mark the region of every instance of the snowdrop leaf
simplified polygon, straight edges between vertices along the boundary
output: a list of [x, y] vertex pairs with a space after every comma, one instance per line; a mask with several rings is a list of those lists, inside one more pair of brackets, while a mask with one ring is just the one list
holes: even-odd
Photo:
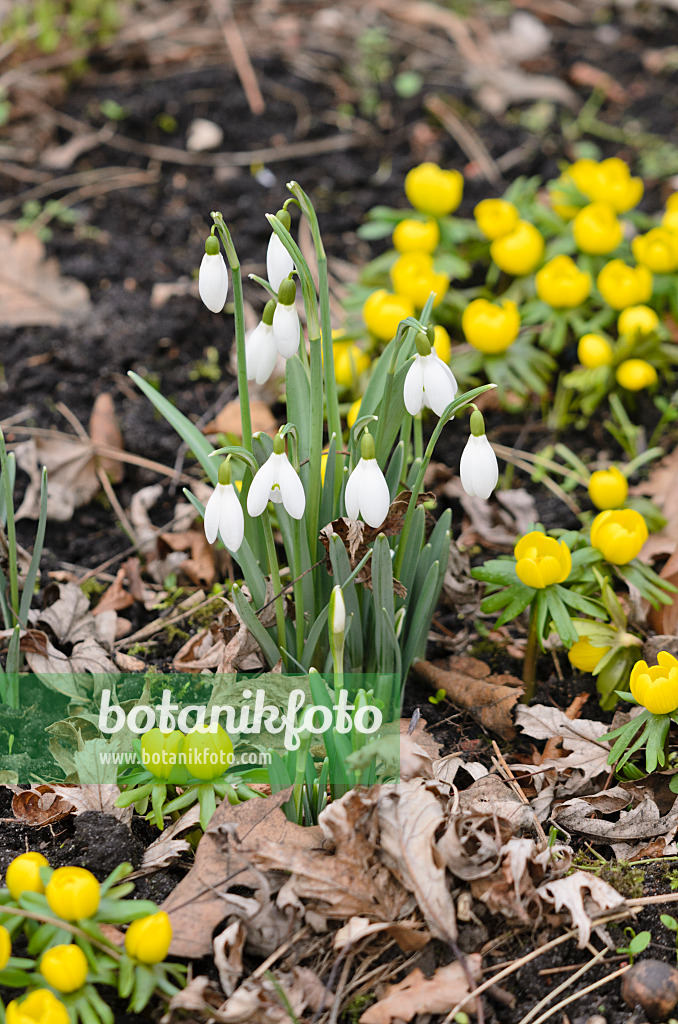
[[275, 666], [281, 658], [277, 645], [256, 615], [251, 604], [247, 600], [238, 586], [234, 585], [232, 589], [232, 595], [236, 610], [249, 631], [256, 640], [271, 668]]
[[420, 657], [424, 652], [424, 648], [428, 632], [431, 615], [436, 603], [440, 585], [438, 571], [440, 567], [438, 563], [434, 563], [423, 584], [422, 588], [418, 593], [416, 602], [411, 606], [412, 612], [406, 634], [408, 638], [403, 653], [402, 661], [403, 673], [407, 673], [415, 657]]
[[297, 427], [299, 447], [299, 459], [302, 463], [309, 458], [311, 441], [310, 432], [310, 419], [308, 413], [310, 406], [310, 387], [308, 375], [297, 355], [286, 361], [286, 385], [287, 419]]
[[400, 579], [409, 594], [411, 590], [413, 580], [419, 559], [424, 538], [425, 522], [425, 509], [420, 505], [415, 510], [413, 517], [407, 546], [400, 575]]
[[392, 455], [387, 469], [385, 475], [391, 497], [393, 499], [397, 493], [404, 460], [404, 442], [400, 441], [396, 447]]

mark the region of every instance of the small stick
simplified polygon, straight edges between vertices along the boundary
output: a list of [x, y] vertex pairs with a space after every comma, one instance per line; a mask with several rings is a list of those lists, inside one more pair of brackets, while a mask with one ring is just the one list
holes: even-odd
[[209, 0], [211, 7], [222, 29], [223, 35], [252, 114], [259, 116], [265, 111], [265, 103], [245, 44], [238, 25], [234, 17], [230, 0]]
[[627, 964], [618, 970], [581, 990], [574, 993], [562, 1000], [546, 1012], [533, 1023], [535, 1024], [541, 1024], [554, 1014], [566, 1006], [619, 977], [631, 969], [632, 964]]
[[[502, 770], [505, 774], [511, 788], [523, 804], [530, 806], [529, 801], [516, 780], [511, 769], [506, 762], [504, 757], [497, 743], [494, 739], [492, 743], [497, 759]], [[543, 828], [533, 811], [535, 822], [535, 826], [540, 842], [547, 844], [548, 840]]]
[[599, 951], [573, 974], [545, 996], [522, 1018], [519, 1024], [527, 1024], [546, 1006], [557, 996], [576, 981], [584, 974], [604, 958], [608, 951], [606, 947]]
[[466, 125], [452, 109], [438, 95], [429, 95], [424, 102], [425, 106], [440, 122], [457, 143], [471, 161], [476, 163], [486, 180], [495, 186], [499, 186], [502, 182], [502, 173], [480, 137], [470, 126]]

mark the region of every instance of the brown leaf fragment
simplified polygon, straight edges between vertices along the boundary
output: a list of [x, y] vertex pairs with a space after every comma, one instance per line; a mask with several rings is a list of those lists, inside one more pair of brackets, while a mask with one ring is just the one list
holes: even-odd
[[189, 553], [187, 557], [178, 561], [178, 569], [182, 572], [196, 585], [210, 587], [215, 580], [215, 567], [212, 547], [208, 542], [203, 530], [189, 530], [177, 533], [166, 532], [159, 535], [158, 542], [158, 558], [164, 558], [168, 551]]
[[[658, 608], [649, 607], [648, 615], [648, 623], [653, 631], [659, 634], [671, 634], [675, 636], [678, 632], [678, 592], [668, 596], [672, 599], [669, 604], [660, 604]], [[678, 544], [659, 573], [660, 577], [678, 587]]]
[[60, 434], [55, 439], [42, 437], [33, 438], [16, 446], [15, 451], [18, 466], [28, 474], [29, 482], [22, 502], [16, 514], [17, 519], [23, 518], [38, 519], [40, 508], [40, 486], [43, 466], [47, 469], [49, 483], [47, 509], [47, 518], [59, 521], [70, 521], [75, 509], [90, 502], [100, 489], [100, 483], [96, 471], [96, 461], [93, 447], [86, 441]]
[[215, 1021], [226, 1024], [289, 1024], [291, 1013], [298, 1021], [307, 1007], [312, 1013], [316, 1013], [330, 1005], [334, 997], [333, 993], [325, 988], [324, 984], [308, 967], [293, 967], [290, 973], [277, 972], [275, 983], [269, 978], [249, 977], [212, 1016]]
[[116, 801], [120, 794], [120, 788], [114, 784], [88, 784], [83, 786], [73, 786], [59, 785], [53, 787], [54, 792], [58, 797], [68, 801], [73, 805], [73, 814], [78, 815], [90, 811], [95, 811], [115, 818], [124, 822], [128, 822], [132, 819], [133, 808], [120, 808], [116, 806]]
[[[539, 896], [554, 903], [556, 913], [565, 908], [570, 912], [572, 923], [578, 930], [578, 947], [583, 949], [589, 940], [593, 924], [591, 917], [605, 910], [620, 909], [625, 905], [624, 897], [608, 883], [589, 872], [577, 871], [567, 877], [547, 882], [536, 890]], [[585, 898], [585, 892], [589, 892], [589, 898]]]
[[242, 956], [247, 935], [246, 929], [241, 921], [234, 921], [221, 932], [214, 940], [213, 944], [215, 965], [218, 971], [221, 988], [226, 996], [230, 997], [233, 993], [243, 972]]
[[423, 948], [431, 939], [430, 933], [423, 929], [421, 923], [417, 921], [402, 921], [393, 923], [383, 922], [372, 922], [365, 918], [359, 917], [351, 917], [347, 923], [335, 933], [333, 943], [334, 949], [340, 952], [354, 946], [363, 939], [381, 933], [385, 933], [396, 941], [400, 949], [405, 952], [411, 952]]
[[[416, 968], [399, 983], [389, 986], [384, 997], [364, 1011], [360, 1018], [360, 1024], [389, 1024], [396, 1020], [409, 1021], [420, 1014], [445, 1015], [469, 993], [469, 984], [461, 963], [455, 961], [436, 970], [431, 978], [426, 978], [420, 968]], [[475, 980], [480, 980], [482, 958], [478, 953], [467, 956], [467, 964]], [[475, 999], [464, 1002], [461, 1008], [466, 1013], [477, 1014], [477, 1003]]]
[[83, 283], [72, 278], [61, 277], [57, 260], [53, 258], [45, 259], [45, 247], [34, 233], [27, 231], [15, 236], [12, 224], [0, 223], [0, 323], [7, 327], [40, 326], [57, 327], [66, 322], [77, 323], [86, 318], [91, 309], [88, 289]]
[[41, 785], [28, 790], [23, 790], [15, 794], [12, 799], [12, 811], [16, 819], [27, 825], [34, 827], [39, 827], [56, 822], [74, 813], [74, 805], [68, 800], [57, 794], [50, 785]]
[[456, 669], [444, 670], [427, 661], [419, 660], [414, 663], [413, 668], [418, 677], [428, 683], [434, 691], [444, 689], [450, 700], [455, 706], [469, 710], [485, 727], [505, 740], [509, 740], [515, 736], [513, 717], [514, 708], [523, 693], [522, 686], [519, 680], [510, 680], [517, 685], [504, 685], [505, 679], [496, 685], [492, 676], [480, 679]]
[[[58, 674], [64, 675], [62, 692], [75, 696], [80, 694], [76, 676], [83, 673], [97, 674], [115, 672], [115, 665], [110, 659], [103, 644], [112, 642], [115, 636], [115, 612], [107, 611], [95, 618], [90, 612], [88, 599], [77, 585], [69, 583], [63, 584], [50, 583], [43, 594], [44, 608], [29, 611], [29, 620], [34, 627], [33, 634], [39, 629], [45, 637], [45, 644], [34, 651], [26, 647], [26, 656], [29, 667], [36, 673], [51, 676]], [[52, 678], [49, 685], [56, 689], [56, 683]]]
[[[214, 419], [203, 428], [204, 435], [231, 434], [241, 438], [241, 410], [240, 403], [237, 399], [227, 403], [217, 414]], [[275, 434], [278, 428], [278, 422], [265, 402], [255, 399], [250, 402], [250, 408], [253, 432], [262, 432], [269, 435]]]
[[[123, 450], [123, 440], [112, 396], [107, 392], [103, 392], [96, 397], [90, 416], [89, 425], [89, 435], [94, 444]], [[98, 465], [107, 475], [112, 483], [120, 483], [124, 476], [124, 463], [117, 459], [107, 456], [98, 456]]]
[[573, 84], [587, 88], [598, 90], [614, 103], [622, 105], [627, 102], [627, 94], [622, 85], [607, 72], [584, 61], [576, 61], [570, 66], [569, 77]]

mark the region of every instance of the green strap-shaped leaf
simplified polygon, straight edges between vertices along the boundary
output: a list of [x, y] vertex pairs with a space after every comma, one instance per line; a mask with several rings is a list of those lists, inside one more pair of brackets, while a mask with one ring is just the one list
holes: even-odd
[[232, 596], [237, 610], [246, 626], [261, 648], [271, 668], [275, 666], [281, 657], [277, 646], [270, 635], [257, 617], [251, 605], [246, 599], [238, 586], [234, 584], [232, 591]]

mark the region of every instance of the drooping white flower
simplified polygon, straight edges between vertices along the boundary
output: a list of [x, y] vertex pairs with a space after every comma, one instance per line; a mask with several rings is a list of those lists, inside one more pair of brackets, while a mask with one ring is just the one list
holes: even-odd
[[422, 331], [416, 337], [417, 353], [405, 379], [403, 395], [406, 410], [412, 415], [417, 415], [425, 407], [432, 409], [436, 415], [441, 416], [445, 409], [454, 399], [457, 389], [457, 382], [449, 366], [441, 360], [432, 348], [427, 337]]
[[376, 528], [384, 522], [390, 506], [390, 495], [388, 485], [375, 457], [374, 441], [366, 430], [361, 440], [361, 458], [347, 481], [344, 498], [347, 515], [351, 519], [357, 519], [360, 515], [369, 526]]
[[225, 545], [230, 551], [235, 552], [240, 548], [244, 535], [244, 514], [237, 494], [230, 480], [230, 469], [227, 459], [220, 468], [219, 475], [219, 480], [205, 507], [204, 520], [205, 535], [209, 543], [214, 543], [218, 534]]
[[280, 286], [278, 293], [278, 300], [273, 317], [272, 325], [273, 335], [278, 352], [286, 359], [293, 357], [298, 352], [300, 341], [300, 323], [295, 304], [296, 290], [296, 283], [289, 279], [285, 279]]
[[250, 516], [254, 517], [262, 514], [269, 500], [282, 504], [289, 515], [296, 519], [301, 519], [305, 510], [305, 495], [302, 483], [297, 473], [291, 464], [284, 450], [284, 440], [278, 434], [274, 440], [274, 449], [272, 454], [255, 475], [250, 486], [247, 499], [247, 509]]
[[498, 464], [496, 455], [485, 433], [482, 414], [476, 408], [471, 416], [471, 434], [463, 451], [460, 462], [460, 474], [462, 485], [469, 496], [485, 499], [489, 498], [498, 481]]
[[216, 237], [210, 235], [205, 244], [205, 250], [199, 270], [198, 284], [200, 297], [209, 310], [215, 313], [221, 312], [225, 306], [228, 290], [228, 271]]
[[275, 341], [272, 324], [275, 306], [275, 300], [270, 300], [266, 305], [262, 315], [262, 319], [246, 339], [245, 355], [248, 380], [254, 380], [260, 385], [266, 382], [274, 370], [278, 357], [278, 351]]

